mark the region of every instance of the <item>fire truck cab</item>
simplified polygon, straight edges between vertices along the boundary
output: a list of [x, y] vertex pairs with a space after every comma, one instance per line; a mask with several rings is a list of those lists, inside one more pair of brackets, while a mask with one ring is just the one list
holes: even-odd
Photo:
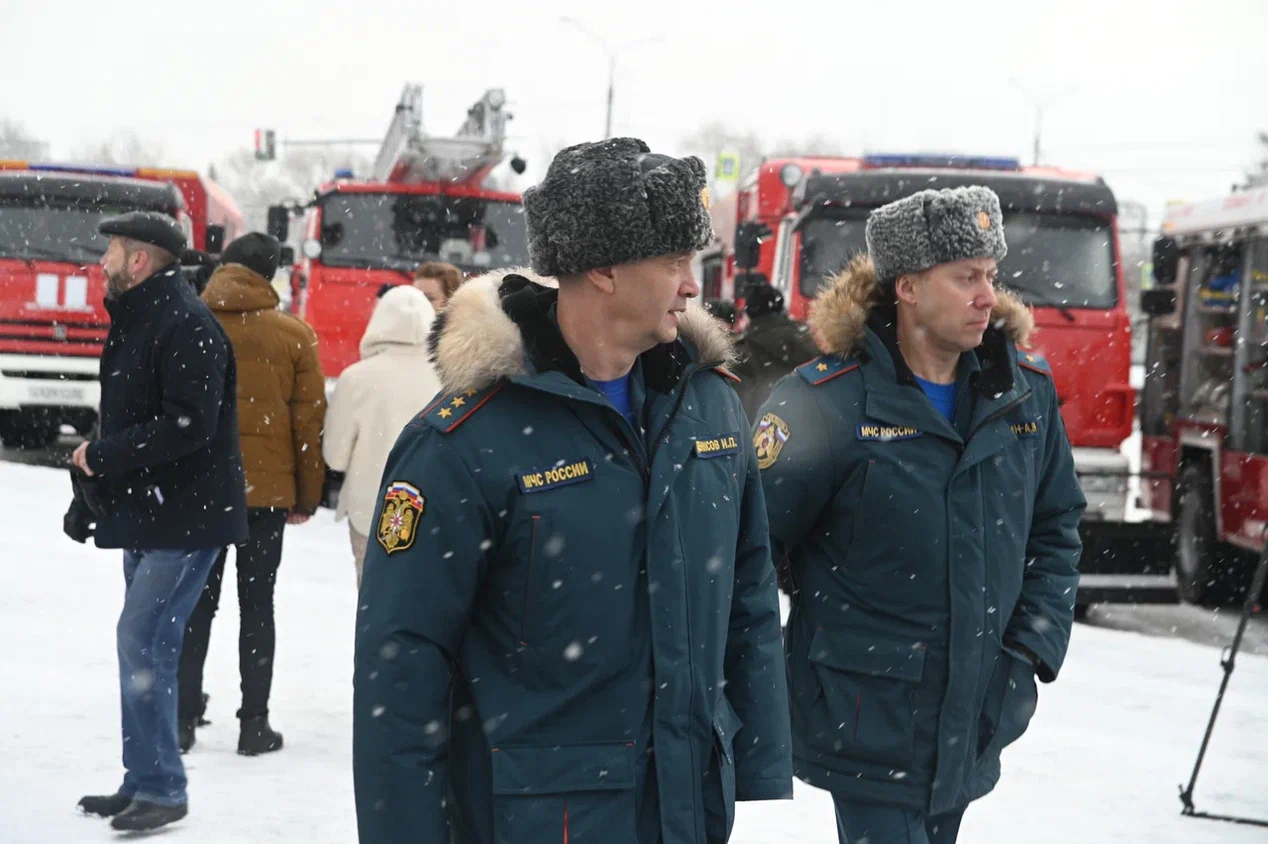
[[[416, 267], [429, 260], [450, 262], [469, 275], [528, 264], [527, 233], [519, 194], [483, 188], [486, 177], [504, 159], [505, 96], [501, 89], [491, 89], [468, 111], [468, 118], [453, 138], [427, 136], [421, 128], [421, 86], [406, 85], [369, 179], [357, 179], [351, 172], [339, 172], [334, 180], [322, 185], [308, 204], [270, 208], [269, 231], [285, 242], [291, 214], [303, 214], [299, 262], [291, 274], [291, 311], [305, 319], [318, 335], [323, 373], [335, 379], [347, 366], [359, 360], [359, 345], [380, 289], [386, 284], [411, 284]], [[517, 157], [511, 161], [512, 170], [522, 172], [526, 165]]]
[[1187, 601], [1215, 606], [1244, 595], [1268, 525], [1268, 190], [1241, 191], [1211, 201], [1171, 205], [1167, 212], [1153, 254], [1154, 287], [1142, 292], [1142, 308], [1149, 316], [1145, 381], [1140, 408], [1142, 439], [1142, 503], [1159, 523], [1172, 525], [1175, 533], [1175, 572], [1179, 594]]
[[95, 229], [103, 217], [135, 210], [151, 210], [176, 217], [194, 248], [218, 252], [226, 234], [242, 230], [242, 215], [219, 186], [191, 171], [52, 164], [0, 160], [0, 442], [11, 447], [38, 448], [53, 444], [65, 424], [85, 435], [95, 423], [100, 394], [98, 364], [110, 320], [104, 308], [105, 281], [98, 263], [108, 243]]

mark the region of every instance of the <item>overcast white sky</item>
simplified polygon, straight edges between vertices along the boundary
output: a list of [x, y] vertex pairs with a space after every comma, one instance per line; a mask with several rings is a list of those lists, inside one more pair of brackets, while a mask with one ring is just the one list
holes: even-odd
[[1043, 141], [1045, 163], [1100, 170], [1122, 200], [1139, 200], [1158, 210], [1168, 198], [1198, 199], [1226, 191], [1254, 156], [1253, 132], [1268, 128], [1268, 0], [1106, 0], [930, 2], [647, 0], [637, 3], [380, 0], [340, 3], [253, 0], [91, 2], [0, 0], [0, 116], [19, 119], [64, 157], [75, 145], [127, 128], [164, 149], [166, 164], [200, 168], [236, 147], [250, 147], [253, 128], [266, 125], [291, 138], [382, 136], [405, 81], [424, 84], [424, 126], [433, 133], [454, 130], [486, 87], [502, 86], [514, 105], [513, 143], [531, 163], [520, 188], [541, 178], [541, 147], [598, 138], [603, 129], [607, 66], [602, 49], [558, 18], [571, 14], [604, 38], [618, 54], [614, 133], [639, 135], [655, 148], [673, 151], [691, 130], [716, 118], [774, 141], [820, 135], [839, 140], [845, 152], [931, 150], [1030, 156], [1035, 110], [1010, 77], [1040, 99], [1057, 98], [1045, 113]]

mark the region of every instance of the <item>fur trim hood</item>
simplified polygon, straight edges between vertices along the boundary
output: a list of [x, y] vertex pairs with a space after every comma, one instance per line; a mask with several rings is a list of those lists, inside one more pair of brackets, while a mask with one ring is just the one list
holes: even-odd
[[[436, 319], [428, 343], [445, 392], [453, 392], [484, 389], [501, 379], [525, 375], [530, 372], [528, 346], [519, 325], [503, 310], [499, 289], [506, 276], [517, 275], [541, 287], [558, 288], [556, 279], [537, 275], [525, 267], [497, 270], [467, 281], [455, 292], [444, 310]], [[687, 311], [680, 316], [679, 336], [693, 346], [700, 360], [730, 366], [735, 360], [733, 342], [723, 326], [696, 301], [689, 301]]]
[[[865, 253], [857, 256], [822, 288], [815, 298], [809, 322], [811, 333], [821, 351], [827, 354], [847, 354], [862, 348], [866, 321], [870, 313], [881, 301], [880, 289], [872, 261]], [[1002, 332], [1014, 344], [1028, 347], [1034, 328], [1034, 319], [1031, 311], [1021, 300], [1002, 290], [998, 290], [996, 305], [992, 312], [992, 326]]]

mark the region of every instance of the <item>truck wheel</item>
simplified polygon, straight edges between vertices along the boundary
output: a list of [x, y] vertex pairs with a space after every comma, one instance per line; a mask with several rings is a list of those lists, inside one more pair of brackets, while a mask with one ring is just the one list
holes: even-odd
[[40, 449], [49, 447], [55, 443], [60, 433], [60, 425], [50, 417], [17, 411], [2, 411], [0, 415], [0, 440], [5, 446], [18, 449]]
[[1175, 565], [1178, 590], [1184, 602], [1205, 606], [1224, 605], [1234, 598], [1245, 579], [1241, 554], [1220, 541], [1216, 532], [1213, 485], [1209, 471], [1200, 465], [1189, 463], [1182, 470], [1179, 481], [1178, 521]]

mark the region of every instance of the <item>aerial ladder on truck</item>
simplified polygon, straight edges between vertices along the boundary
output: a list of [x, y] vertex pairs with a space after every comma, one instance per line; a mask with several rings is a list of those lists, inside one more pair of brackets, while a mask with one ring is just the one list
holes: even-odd
[[[503, 160], [507, 121], [513, 116], [505, 110], [506, 98], [502, 88], [489, 89], [468, 111], [466, 120], [452, 137], [429, 136], [422, 127], [422, 85], [406, 83], [393, 118], [376, 158], [371, 175], [373, 181], [410, 184], [426, 182], [444, 182], [478, 188], [491, 171]], [[516, 155], [510, 163], [515, 173], [522, 173], [527, 165]]]

